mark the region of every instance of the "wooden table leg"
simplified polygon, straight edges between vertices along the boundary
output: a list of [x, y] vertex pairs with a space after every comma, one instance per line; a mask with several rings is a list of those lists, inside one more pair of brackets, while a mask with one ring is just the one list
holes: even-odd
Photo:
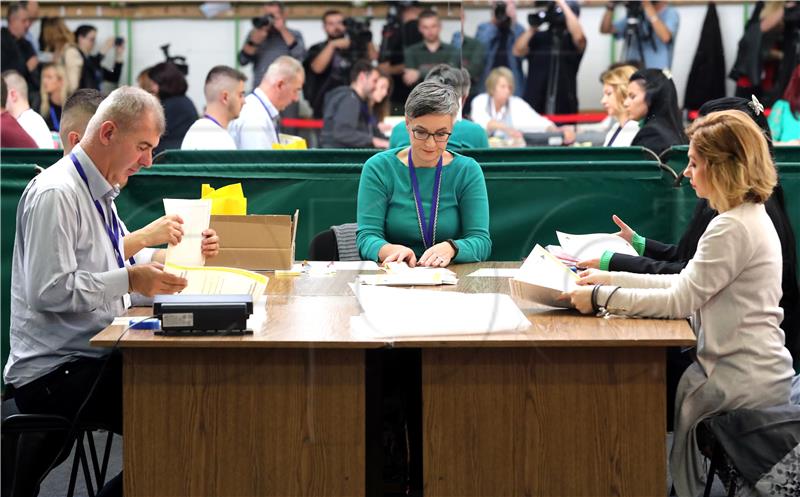
[[364, 464], [365, 443], [364, 416], [364, 351], [339, 349], [309, 350], [287, 349], [166, 349], [124, 349], [124, 481], [126, 497], [147, 496], [363, 496], [365, 483]]
[[665, 353], [663, 348], [459, 348], [423, 350], [423, 439], [424, 493], [426, 497], [491, 495], [574, 496], [622, 495], [652, 497], [666, 492], [665, 403]]

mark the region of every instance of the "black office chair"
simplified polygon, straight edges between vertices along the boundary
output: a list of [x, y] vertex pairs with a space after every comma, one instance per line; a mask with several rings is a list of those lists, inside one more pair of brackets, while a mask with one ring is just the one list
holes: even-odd
[[[71, 471], [67, 497], [74, 495], [79, 465], [82, 470], [88, 496], [94, 497], [96, 491], [104, 486], [113, 438], [113, 432], [108, 430], [102, 462], [98, 460], [92, 432], [106, 429], [97, 425], [79, 425], [75, 430], [74, 435], [70, 436], [72, 422], [63, 416], [39, 414], [20, 414], [12, 397], [3, 401], [2, 412], [2, 497], [34, 497], [38, 495], [41, 482], [47, 475], [48, 470], [57, 466], [67, 459], [74, 443], [76, 448]], [[84, 443], [88, 443], [89, 451], [88, 456]]]
[[319, 261], [357, 261], [361, 260], [356, 244], [357, 223], [345, 223], [347, 224], [336, 225], [327, 230], [318, 233], [312, 240], [309, 247], [309, 259]]

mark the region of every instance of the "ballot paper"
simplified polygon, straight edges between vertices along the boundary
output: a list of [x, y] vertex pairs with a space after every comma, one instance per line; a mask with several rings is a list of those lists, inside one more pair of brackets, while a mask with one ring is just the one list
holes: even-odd
[[571, 255], [580, 261], [590, 259], [599, 259], [603, 254], [606, 251], [630, 255], [639, 255], [629, 243], [619, 236], [612, 234], [599, 233], [580, 235], [570, 234], [557, 231], [556, 232], [560, 245], [564, 252]]
[[517, 275], [519, 271], [519, 268], [481, 268], [467, 275], [467, 277], [513, 277]]
[[388, 263], [383, 266], [384, 273], [373, 275], [360, 275], [358, 279], [359, 283], [369, 285], [408, 286], [423, 286], [452, 285], [457, 284], [458, 280], [455, 273], [445, 268], [438, 268], [417, 266], [413, 268], [409, 267], [404, 261], [400, 263]]
[[184, 233], [181, 242], [176, 245], [168, 245], [165, 262], [185, 266], [202, 266], [206, 263], [202, 251], [202, 232], [209, 228], [212, 202], [208, 199], [199, 200], [177, 199], [163, 199], [166, 215], [177, 214], [182, 218], [183, 222], [182, 228]]
[[530, 322], [507, 294], [473, 294], [428, 290], [406, 289], [351, 284], [351, 288], [356, 296], [363, 311], [360, 315], [351, 317], [351, 332], [359, 336], [393, 338], [431, 336], [475, 335], [523, 331], [530, 327]]
[[264, 294], [268, 281], [266, 276], [249, 271], [236, 268], [219, 267], [187, 266], [173, 264], [168, 262], [165, 266], [165, 271], [187, 279], [188, 285], [180, 294], [209, 295], [236, 295], [251, 294], [254, 302]]
[[571, 307], [570, 300], [558, 298], [564, 293], [572, 290], [577, 286], [578, 276], [561, 261], [537, 244], [524, 262], [517, 275], [509, 281], [511, 292], [515, 297], [555, 307]]

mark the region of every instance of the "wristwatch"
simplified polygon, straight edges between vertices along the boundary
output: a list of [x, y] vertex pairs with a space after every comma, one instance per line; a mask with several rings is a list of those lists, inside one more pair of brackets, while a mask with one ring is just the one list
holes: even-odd
[[446, 242], [453, 248], [454, 252], [453, 256], [452, 256], [451, 260], [456, 258], [455, 257], [458, 255], [459, 249], [458, 247], [452, 239], [447, 239]]

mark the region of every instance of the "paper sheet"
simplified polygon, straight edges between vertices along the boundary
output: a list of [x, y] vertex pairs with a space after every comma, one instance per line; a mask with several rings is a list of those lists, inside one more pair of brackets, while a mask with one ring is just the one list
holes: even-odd
[[234, 295], [251, 294], [254, 302], [264, 294], [268, 281], [268, 277], [253, 272], [235, 268], [217, 267], [185, 266], [166, 263], [164, 271], [188, 279], [188, 285], [180, 294], [221, 295]]
[[457, 284], [458, 280], [455, 273], [445, 268], [433, 268], [423, 267], [407, 268], [403, 269], [399, 267], [392, 268], [390, 267], [385, 274], [365, 275], [360, 275], [358, 281], [363, 284], [368, 285], [411, 286], [424, 286], [453, 285]]
[[519, 273], [519, 268], [481, 268], [466, 276], [469, 277], [514, 277]]
[[578, 276], [573, 272], [561, 261], [537, 244], [523, 264], [515, 278], [509, 280], [512, 294], [516, 297], [556, 307], [570, 307], [571, 305], [568, 299], [564, 300], [559, 299], [562, 293], [570, 291], [576, 287]]
[[609, 251], [629, 255], [638, 255], [634, 248], [622, 238], [613, 234], [600, 233], [580, 235], [570, 234], [557, 231], [556, 233], [561, 247], [566, 253], [571, 255], [580, 260], [600, 258], [605, 251]]
[[202, 232], [209, 228], [212, 203], [211, 200], [163, 199], [166, 215], [177, 214], [182, 218], [184, 235], [180, 243], [176, 245], [168, 245], [165, 262], [185, 266], [202, 266], [206, 263], [201, 251], [202, 237]]
[[351, 288], [356, 296], [363, 311], [361, 315], [351, 317], [351, 331], [357, 335], [373, 337], [409, 337], [488, 334], [492, 333], [522, 331], [530, 327], [529, 321], [507, 294], [472, 294], [424, 290], [391, 288], [351, 284]]

